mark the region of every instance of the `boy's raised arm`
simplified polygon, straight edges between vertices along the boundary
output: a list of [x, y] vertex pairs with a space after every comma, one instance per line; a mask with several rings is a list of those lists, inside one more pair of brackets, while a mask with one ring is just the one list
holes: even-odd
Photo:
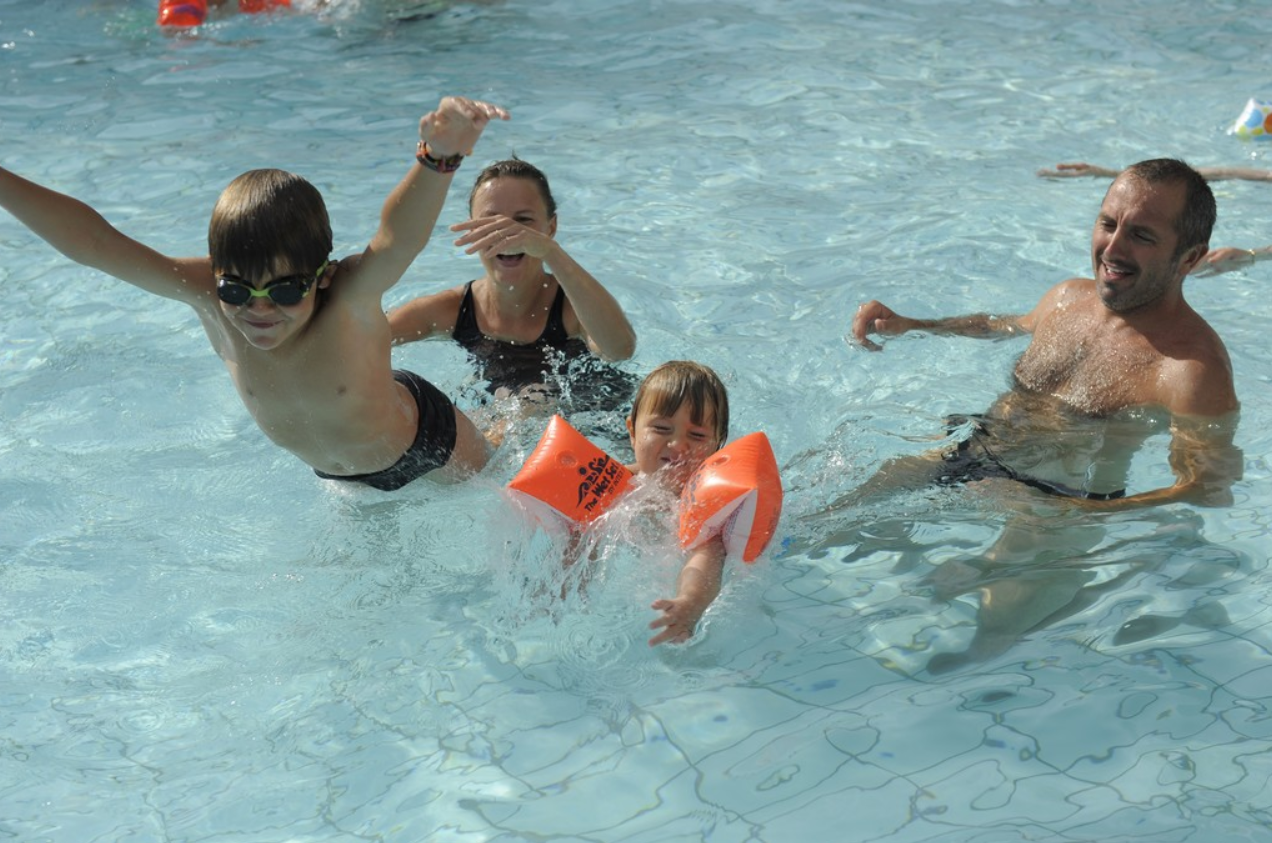
[[509, 119], [509, 113], [496, 105], [459, 97], [445, 97], [436, 109], [420, 120], [420, 145], [417, 158], [407, 175], [390, 194], [383, 208], [379, 229], [362, 257], [359, 275], [366, 278], [367, 289], [381, 295], [397, 282], [428, 242], [440, 214], [453, 177], [452, 157], [471, 155], [477, 140], [490, 119]]

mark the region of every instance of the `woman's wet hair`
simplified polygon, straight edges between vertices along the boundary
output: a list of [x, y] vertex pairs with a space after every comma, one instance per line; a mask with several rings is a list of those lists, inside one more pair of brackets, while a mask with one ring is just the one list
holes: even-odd
[[284, 263], [295, 273], [313, 273], [328, 259], [333, 249], [331, 225], [321, 194], [313, 185], [299, 176], [278, 169], [260, 169], [247, 172], [234, 179], [221, 194], [212, 213], [208, 234], [209, 253], [214, 271], [232, 273], [254, 282], [265, 280]]
[[642, 382], [638, 388], [633, 402], [632, 417], [633, 426], [638, 420], [638, 414], [647, 413], [665, 417], [674, 415], [681, 406], [687, 402], [690, 408], [690, 419], [696, 425], [703, 425], [709, 409], [714, 415], [714, 427], [718, 447], [725, 444], [728, 436], [729, 414], [727, 390], [715, 372], [708, 367], [692, 361], [670, 361], [654, 369]]
[[468, 205], [471, 214], [477, 190], [485, 183], [500, 178], [520, 178], [532, 181], [537, 187], [546, 207], [548, 220], [556, 216], [557, 207], [545, 174], [536, 167], [515, 157], [496, 162], [483, 169], [477, 176], [469, 196]]

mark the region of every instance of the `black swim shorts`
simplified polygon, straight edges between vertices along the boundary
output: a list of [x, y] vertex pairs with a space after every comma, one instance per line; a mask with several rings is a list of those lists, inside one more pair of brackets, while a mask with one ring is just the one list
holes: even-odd
[[454, 405], [442, 392], [423, 378], [409, 371], [395, 370], [392, 377], [409, 389], [417, 403], [419, 419], [415, 440], [401, 458], [391, 466], [378, 472], [355, 475], [332, 475], [316, 470], [316, 474], [321, 478], [362, 483], [386, 491], [397, 490], [417, 478], [447, 464], [454, 450], [457, 434]]
[[[953, 449], [945, 453], [933, 481], [938, 485], [951, 486], [991, 478], [1006, 478], [1056, 496], [1102, 501], [1119, 499], [1125, 496], [1125, 489], [1105, 493], [1084, 491], [1019, 473], [998, 459], [987, 446], [988, 422], [981, 416], [959, 416], [946, 418], [947, 430], [951, 435], [962, 425], [971, 422], [972, 432]], [[976, 454], [971, 448], [976, 445]]]

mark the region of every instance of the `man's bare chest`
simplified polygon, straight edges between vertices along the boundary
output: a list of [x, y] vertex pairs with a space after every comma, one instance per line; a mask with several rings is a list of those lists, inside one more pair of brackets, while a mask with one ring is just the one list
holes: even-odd
[[1015, 370], [1016, 381], [1025, 389], [1054, 397], [1084, 414], [1102, 416], [1151, 403], [1160, 364], [1160, 355], [1154, 354], [1141, 343], [1100, 334], [1059, 336], [1053, 334], [1037, 336], [1018, 361]]

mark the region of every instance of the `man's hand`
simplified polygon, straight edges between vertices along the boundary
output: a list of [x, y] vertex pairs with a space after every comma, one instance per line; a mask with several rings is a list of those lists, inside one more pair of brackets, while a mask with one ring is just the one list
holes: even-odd
[[909, 329], [911, 320], [900, 316], [882, 303], [873, 300], [859, 306], [852, 323], [852, 334], [861, 345], [872, 351], [879, 351], [883, 347], [868, 338], [868, 334], [873, 333], [881, 335], [899, 335]]

